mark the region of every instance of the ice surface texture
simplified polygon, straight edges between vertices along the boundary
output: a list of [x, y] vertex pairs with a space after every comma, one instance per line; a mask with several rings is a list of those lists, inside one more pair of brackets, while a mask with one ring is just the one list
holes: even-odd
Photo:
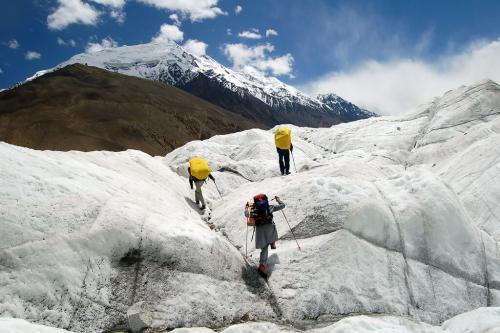
[[[293, 327], [280, 326], [269, 322], [247, 323], [233, 325], [219, 332], [222, 333], [296, 333], [300, 332], [309, 333], [430, 333], [498, 333], [500, 328], [500, 308], [480, 308], [457, 316], [447, 321], [440, 327], [414, 321], [406, 318], [391, 316], [356, 316], [343, 319], [336, 323], [322, 328], [302, 331], [291, 328]], [[65, 330], [32, 324], [20, 319], [0, 318], [0, 333], [71, 333]], [[181, 328], [172, 330], [171, 333], [215, 333], [213, 329], [199, 327]]]
[[[0, 229], [0, 316], [20, 318], [77, 332], [97, 332], [125, 323], [127, 308], [142, 300], [153, 316], [153, 326], [160, 329], [193, 326], [220, 328], [242, 320], [268, 321], [298, 327], [335, 320], [344, 315], [377, 313], [412, 317], [436, 327], [455, 315], [481, 307], [500, 305], [500, 180], [500, 87], [489, 80], [450, 92], [404, 116], [374, 118], [324, 129], [291, 127], [297, 174], [280, 177], [272, 131], [252, 130], [190, 143], [159, 159], [139, 152], [66, 152], [36, 151], [0, 143]], [[262, 282], [244, 260], [246, 228], [243, 212], [244, 203], [260, 192], [279, 197], [288, 205], [285, 211], [303, 251], [299, 251], [281, 214], [275, 217], [280, 238], [277, 251], [271, 252], [269, 285]], [[221, 201], [212, 181], [203, 187], [212, 215], [197, 212], [187, 181], [187, 161], [195, 155], [208, 159], [223, 197]], [[248, 252], [254, 259], [258, 254], [250, 240], [251, 230], [248, 236]], [[245, 332], [234, 325], [227, 332]], [[374, 325], [378, 318], [367, 317], [366, 321]], [[276, 325], [267, 322], [247, 325]]]

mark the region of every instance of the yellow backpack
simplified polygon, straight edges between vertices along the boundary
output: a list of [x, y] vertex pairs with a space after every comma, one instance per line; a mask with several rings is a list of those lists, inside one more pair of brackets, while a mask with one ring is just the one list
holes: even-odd
[[192, 158], [189, 162], [191, 176], [192, 176], [199, 180], [203, 180], [207, 178], [210, 174], [211, 170], [209, 166], [206, 161], [202, 158], [196, 157], [197, 158]]
[[278, 128], [275, 134], [275, 139], [276, 147], [280, 149], [290, 149], [291, 147], [291, 129], [285, 127], [282, 127]]

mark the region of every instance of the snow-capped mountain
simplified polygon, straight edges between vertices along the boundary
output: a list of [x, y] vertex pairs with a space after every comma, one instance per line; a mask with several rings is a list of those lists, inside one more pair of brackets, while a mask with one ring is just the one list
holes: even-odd
[[[118, 153], [37, 151], [0, 143], [0, 229], [0, 317], [19, 318], [72, 331], [98, 333], [126, 323], [128, 311], [142, 301], [149, 326], [159, 331], [182, 327], [209, 327], [219, 331], [238, 321], [263, 321], [275, 323], [247, 323], [223, 332], [282, 332], [333, 325], [308, 332], [351, 332], [359, 324], [366, 332], [368, 327], [378, 327], [380, 332], [493, 332], [500, 319], [499, 308], [474, 309], [500, 306], [500, 186], [500, 86], [490, 80], [457, 89], [406, 115], [374, 118], [325, 128], [306, 128], [291, 126], [297, 173], [280, 177], [272, 130], [253, 129], [189, 143], [160, 158], [131, 150]], [[282, 198], [289, 226], [281, 214], [274, 214], [279, 237], [276, 250], [271, 251], [268, 263], [270, 277], [266, 284], [254, 270], [260, 252], [255, 248], [243, 214], [244, 204], [258, 192]], [[207, 157], [218, 186], [209, 181], [202, 188], [211, 211], [200, 215], [187, 181], [187, 161], [194, 156]], [[28, 327], [28, 323], [9, 320], [6, 324]], [[333, 324], [339, 317], [364, 314]], [[181, 332], [212, 332], [201, 328]], [[275, 324], [286, 325], [291, 329], [282, 329]], [[417, 325], [413, 319], [427, 322]]]
[[[229, 110], [243, 115], [252, 120], [259, 120], [268, 125], [274, 125], [280, 123], [290, 123], [306, 126], [325, 126], [344, 121], [355, 120], [372, 116], [348, 102], [338, 98], [335, 103], [326, 103], [319, 99], [310, 97], [295, 88], [284, 83], [273, 77], [267, 77], [257, 74], [251, 75], [226, 68], [208, 56], [197, 56], [190, 53], [174, 42], [161, 42], [119, 47], [92, 53], [77, 54], [56, 68], [75, 63], [80, 63], [130, 75], [171, 84]], [[38, 75], [48, 72], [41, 71]]]
[[333, 110], [338, 110], [340, 118], [345, 122], [353, 121], [378, 116], [378, 115], [374, 113], [364, 109], [362, 109], [350, 102], [344, 99], [333, 93], [327, 94], [318, 94], [317, 99], [323, 103], [328, 106]]

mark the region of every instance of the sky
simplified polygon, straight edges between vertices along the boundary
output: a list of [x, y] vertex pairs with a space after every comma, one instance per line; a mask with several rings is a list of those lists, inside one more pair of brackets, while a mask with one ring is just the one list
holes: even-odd
[[334, 93], [360, 106], [382, 114], [399, 114], [442, 94], [448, 90], [486, 78], [500, 82], [500, 1], [420, 0], [335, 1], [319, 0], [20, 0], [14, 1], [2, 0], [0, 15], [0, 88], [7, 88], [33, 75], [36, 71], [54, 67], [77, 53], [96, 52], [105, 48], [144, 43], [165, 39], [173, 40], [195, 54], [207, 54], [227, 67], [248, 72], [256, 71], [279, 79], [313, 96], [319, 93]]

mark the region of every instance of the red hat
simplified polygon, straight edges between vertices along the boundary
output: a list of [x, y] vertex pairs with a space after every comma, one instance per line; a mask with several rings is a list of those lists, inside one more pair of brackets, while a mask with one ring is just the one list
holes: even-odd
[[268, 199], [266, 195], [261, 193], [262, 194], [258, 194], [253, 197], [255, 203], [255, 201], [265, 200], [267, 201]]

